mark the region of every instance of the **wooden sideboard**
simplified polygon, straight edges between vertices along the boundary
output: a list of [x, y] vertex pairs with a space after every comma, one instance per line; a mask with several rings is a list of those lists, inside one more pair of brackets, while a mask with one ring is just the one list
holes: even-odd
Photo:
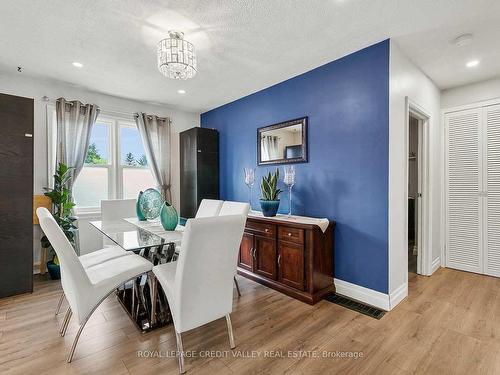
[[335, 222], [330, 222], [324, 234], [317, 225], [300, 223], [300, 220], [292, 222], [275, 218], [248, 216], [238, 259], [238, 274], [295, 298], [313, 305], [327, 294], [335, 291], [333, 280], [333, 272], [334, 268], [333, 237]]

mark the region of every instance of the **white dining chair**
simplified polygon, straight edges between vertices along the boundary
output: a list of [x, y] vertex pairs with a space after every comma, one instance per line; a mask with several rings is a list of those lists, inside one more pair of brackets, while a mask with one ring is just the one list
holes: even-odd
[[[209, 217], [218, 216], [218, 215], [223, 204], [223, 200], [203, 199], [200, 204], [195, 215], [195, 218]], [[176, 230], [184, 231], [184, 226], [180, 225], [176, 228]], [[179, 249], [180, 251], [180, 246], [176, 246], [176, 254], [178, 255]]]
[[[83, 267], [83, 268], [87, 269], [113, 259], [121, 257], [128, 256], [133, 254], [134, 252], [126, 251], [119, 246], [111, 246], [86, 254], [79, 256], [78, 258]], [[56, 308], [55, 315], [59, 314], [65, 296], [63, 291], [60, 297]]]
[[[223, 204], [223, 201], [219, 200], [207, 199], [203, 199], [200, 203], [194, 218], [211, 217], [218, 215]], [[175, 230], [182, 231], [186, 228], [179, 224]], [[179, 244], [176, 248], [176, 254], [177, 256], [181, 248]]]
[[[229, 215], [232, 211], [234, 215], [235, 214], [242, 214], [247, 215], [250, 208], [248, 203], [237, 202], [227, 201], [227, 205], [225, 201], [208, 199], [203, 199], [201, 202], [196, 214], [195, 218], [212, 217], [222, 215]], [[241, 296], [239, 285], [235, 273], [234, 280], [234, 284], [236, 288], [238, 296]], [[177, 245], [175, 252], [175, 257], [179, 257], [178, 256], [181, 250], [181, 245]], [[179, 230], [184, 230], [184, 227], [178, 227]]]
[[[117, 220], [126, 218], [137, 217], [136, 208], [136, 199], [112, 199], [110, 200], [101, 200], [101, 219], [103, 222], [108, 221]], [[103, 237], [103, 247], [117, 246], [111, 239], [104, 236]]]
[[[80, 262], [84, 268], [89, 268], [112, 259], [118, 258], [123, 256], [127, 256], [133, 253], [126, 251], [119, 246], [115, 246], [111, 246], [79, 256], [78, 258]], [[62, 292], [60, 297], [56, 308], [55, 315], [58, 315], [65, 297], [64, 292]], [[40, 217], [52, 217], [51, 213], [47, 210], [40, 210], [40, 212], [37, 211], [37, 215]]]
[[101, 221], [115, 220], [125, 218], [136, 217], [136, 199], [113, 199], [109, 200], [101, 200]]
[[223, 204], [223, 201], [219, 200], [207, 199], [203, 199], [200, 204], [196, 213], [195, 218], [211, 217], [216, 216], [218, 215]]
[[[219, 216], [232, 215], [243, 215], [247, 217], [250, 207], [249, 203], [240, 202], [232, 201], [224, 201], [221, 208], [219, 212]], [[238, 296], [241, 297], [241, 294], [238, 282], [236, 276], [237, 272], [235, 272], [234, 278], [234, 282], [237, 292]]]
[[230, 317], [232, 310], [232, 281], [236, 268], [236, 264], [239, 248], [245, 225], [246, 216], [242, 215], [212, 217], [188, 219], [184, 233], [182, 250], [177, 261], [160, 265], [154, 267], [153, 272], [164, 291], [168, 301], [173, 320], [179, 356], [179, 367], [180, 373], [184, 373], [184, 352], [182, 342], [182, 333], [209, 323], [223, 317], [226, 318], [231, 350], [235, 347], [234, 339]]
[[41, 207], [36, 210], [41, 227], [54, 249], [60, 261], [61, 279], [61, 284], [69, 306], [63, 321], [60, 333], [64, 336], [72, 315], [75, 314], [79, 327], [68, 357], [68, 362], [71, 362], [80, 336], [88, 320], [100, 304], [117, 288], [126, 282], [152, 270], [152, 263], [137, 255], [133, 254], [108, 260], [85, 269], [64, 233], [50, 213], [46, 208]]
[[247, 216], [249, 211], [250, 211], [250, 207], [249, 203], [232, 201], [224, 201], [220, 210], [218, 214], [219, 216], [232, 215], [242, 215]]

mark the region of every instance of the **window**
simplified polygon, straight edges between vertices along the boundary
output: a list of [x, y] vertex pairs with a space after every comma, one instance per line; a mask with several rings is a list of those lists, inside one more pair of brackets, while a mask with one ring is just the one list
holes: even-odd
[[136, 198], [140, 191], [157, 185], [148, 166], [141, 138], [138, 130], [133, 122], [113, 117], [99, 116], [93, 128], [84, 167], [75, 182], [73, 193], [77, 209], [81, 211], [99, 211], [101, 199], [119, 199]]
[[100, 201], [103, 199], [108, 199], [110, 191], [111, 169], [110, 147], [112, 123], [102, 122], [97, 122], [93, 127], [84, 167], [80, 173], [74, 185], [73, 192], [75, 202], [78, 207], [100, 207]]
[[122, 197], [125, 199], [130, 198], [136, 198], [139, 192], [156, 185], [151, 172], [148, 166], [145, 153], [139, 132], [135, 125], [131, 126], [122, 125], [120, 128], [121, 164]]

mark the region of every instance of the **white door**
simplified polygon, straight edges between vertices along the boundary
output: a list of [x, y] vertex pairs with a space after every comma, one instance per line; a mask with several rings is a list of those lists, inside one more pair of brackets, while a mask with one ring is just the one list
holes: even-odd
[[480, 197], [483, 176], [482, 167], [483, 162], [481, 140], [482, 109], [475, 109], [445, 114], [445, 120], [447, 147], [447, 190], [446, 261], [447, 267], [478, 273], [482, 273], [483, 265], [482, 247], [483, 227], [480, 219], [483, 214], [482, 201]]
[[487, 172], [484, 191], [486, 211], [485, 217], [484, 244], [484, 273], [493, 276], [500, 276], [500, 105], [484, 107], [484, 118], [486, 137], [485, 167]]

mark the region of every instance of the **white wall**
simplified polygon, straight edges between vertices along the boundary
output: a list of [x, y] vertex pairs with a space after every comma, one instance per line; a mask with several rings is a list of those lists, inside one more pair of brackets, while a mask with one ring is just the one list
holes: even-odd
[[463, 86], [442, 91], [441, 102], [441, 109], [449, 108], [467, 104], [471, 104], [477, 102], [500, 98], [500, 78], [498, 78]]
[[405, 218], [406, 214], [407, 198], [406, 194], [407, 184], [406, 168], [407, 158], [406, 148], [407, 136], [407, 117], [405, 100], [407, 96], [430, 116], [429, 131], [429, 193], [430, 221], [429, 225], [432, 229], [429, 234], [428, 242], [431, 248], [432, 261], [436, 262], [440, 258], [441, 246], [440, 226], [441, 222], [441, 191], [442, 175], [441, 156], [440, 91], [431, 80], [420, 71], [402, 52], [396, 43], [391, 39], [390, 52], [390, 101], [389, 146], [389, 288], [390, 298], [398, 291], [397, 302], [407, 294], [407, 258]]
[[[179, 132], [199, 125], [199, 113], [188, 112], [166, 106], [150, 104], [121, 98], [94, 92], [62, 82], [27, 76], [23, 74], [13, 74], [0, 72], [0, 92], [8, 94], [32, 98], [34, 99], [34, 194], [43, 194], [43, 187], [47, 186], [47, 148], [46, 103], [41, 98], [46, 95], [52, 100], [62, 97], [71, 100], [79, 100], [85, 103], [93, 103], [100, 106], [102, 110], [108, 110], [132, 113], [140, 111], [163, 116], [169, 116], [172, 120], [173, 137], [172, 148], [172, 195], [174, 207], [179, 208], [179, 186], [180, 182], [179, 165]], [[100, 244], [99, 238], [95, 236], [95, 232], [87, 231], [87, 228], [82, 228], [82, 252], [90, 251]], [[36, 225], [34, 242], [35, 254], [35, 263], [39, 258], [39, 246], [40, 230]]]

